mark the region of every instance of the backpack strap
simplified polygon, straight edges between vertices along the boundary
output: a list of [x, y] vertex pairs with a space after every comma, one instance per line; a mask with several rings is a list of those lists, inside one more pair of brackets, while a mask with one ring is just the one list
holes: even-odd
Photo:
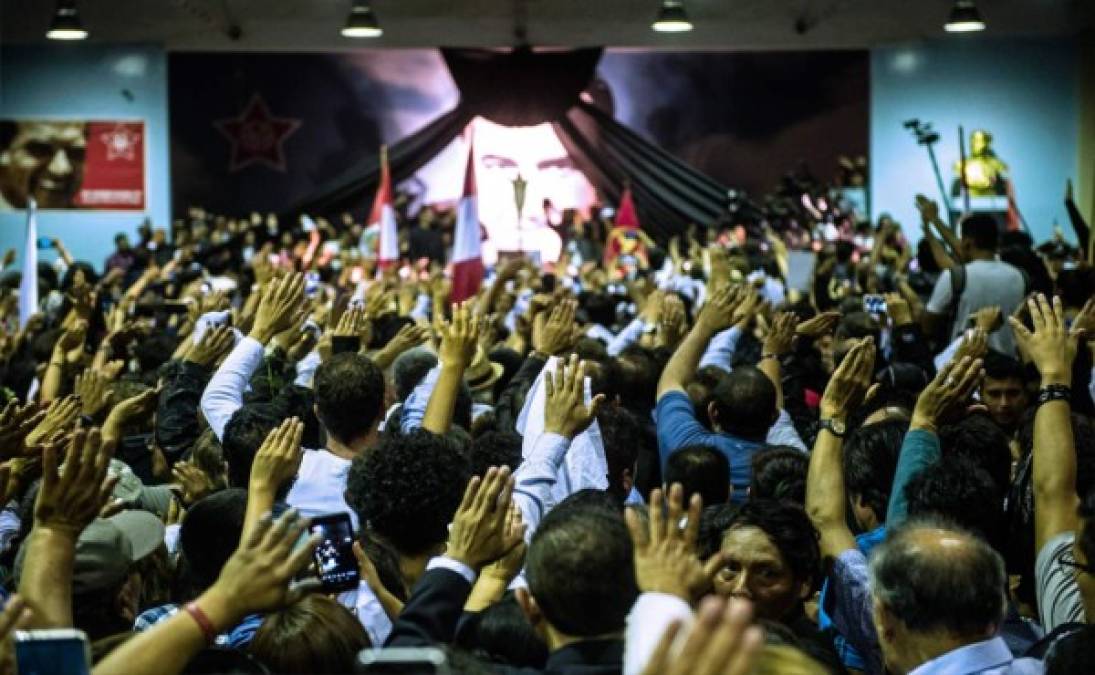
[[966, 285], [966, 269], [964, 265], [959, 265], [949, 269], [949, 277], [951, 293], [949, 312], [950, 325], [953, 326], [958, 317], [957, 315], [960, 299]]

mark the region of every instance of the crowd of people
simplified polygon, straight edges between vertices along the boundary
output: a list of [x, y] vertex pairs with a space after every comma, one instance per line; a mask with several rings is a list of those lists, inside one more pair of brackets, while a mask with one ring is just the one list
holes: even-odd
[[[3, 272], [0, 443], [0, 571], [3, 575], [2, 669], [13, 673], [12, 630], [77, 627], [90, 640], [95, 674], [380, 672], [709, 674], [782, 673], [1095, 673], [1095, 341], [1092, 260], [1060, 240], [1036, 248], [1026, 233], [1001, 233], [993, 218], [972, 213], [952, 230], [928, 199], [918, 198], [925, 234], [915, 249], [891, 220], [811, 242], [817, 263], [805, 288], [789, 285], [788, 238], [760, 225], [729, 222], [653, 245], [638, 268], [618, 269], [603, 260], [603, 227], [573, 223], [557, 264], [534, 264], [519, 255], [498, 261], [475, 296], [454, 299], [432, 215], [409, 228], [403, 265], [379, 266], [355, 218], [287, 226], [273, 216], [227, 217], [195, 210], [170, 233], [143, 227], [135, 246], [122, 234], [102, 267], [75, 260], [58, 241], [58, 261], [39, 266], [40, 307], [20, 326], [16, 274]], [[333, 592], [317, 576], [311, 520], [333, 513], [350, 517], [357, 586]]]

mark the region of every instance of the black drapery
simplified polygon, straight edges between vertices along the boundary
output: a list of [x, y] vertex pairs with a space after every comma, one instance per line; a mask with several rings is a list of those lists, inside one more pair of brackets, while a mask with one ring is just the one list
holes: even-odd
[[[659, 241], [681, 232], [691, 223], [704, 225], [714, 221], [725, 209], [727, 189], [623, 125], [581, 95], [594, 79], [602, 49], [561, 50], [538, 52], [523, 48], [505, 52], [444, 48], [441, 53], [462, 97], [455, 108], [389, 148], [389, 162], [394, 182], [409, 178], [460, 134], [473, 117], [481, 116], [504, 126], [532, 126], [550, 121], [571, 158], [599, 192], [616, 203], [626, 182], [630, 184], [643, 229]], [[378, 155], [367, 156], [293, 208], [292, 214], [307, 213], [331, 216], [370, 204], [380, 176]]]

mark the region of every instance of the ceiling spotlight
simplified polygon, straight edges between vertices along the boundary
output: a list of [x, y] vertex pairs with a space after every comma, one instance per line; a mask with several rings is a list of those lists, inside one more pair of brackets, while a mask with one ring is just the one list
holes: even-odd
[[76, 5], [75, 0], [58, 0], [55, 13], [46, 35], [47, 39], [60, 40], [81, 40], [88, 37], [88, 32], [83, 28]]
[[692, 31], [693, 25], [689, 20], [681, 0], [663, 0], [656, 20], [652, 25], [652, 29], [657, 32], [674, 33]]
[[944, 27], [947, 32], [957, 33], [964, 32], [975, 32], [984, 30], [986, 26], [973, 0], [956, 0]]
[[345, 25], [341, 30], [341, 36], [352, 38], [374, 38], [379, 37], [384, 33], [375, 14], [367, 0], [354, 0], [352, 8]]

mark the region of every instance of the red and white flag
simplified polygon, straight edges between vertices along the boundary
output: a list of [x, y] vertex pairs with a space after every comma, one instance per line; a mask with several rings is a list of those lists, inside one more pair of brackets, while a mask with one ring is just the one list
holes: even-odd
[[477, 197], [473, 150], [470, 143], [463, 193], [458, 206], [454, 237], [452, 263], [452, 285], [451, 298], [452, 302], [461, 302], [474, 296], [479, 290], [484, 274], [481, 250], [480, 221], [478, 216]]
[[381, 146], [381, 177], [367, 225], [379, 227], [378, 266], [380, 270], [388, 269], [396, 266], [399, 261], [399, 248], [396, 218], [393, 206], [391, 179], [388, 162], [387, 147]]

